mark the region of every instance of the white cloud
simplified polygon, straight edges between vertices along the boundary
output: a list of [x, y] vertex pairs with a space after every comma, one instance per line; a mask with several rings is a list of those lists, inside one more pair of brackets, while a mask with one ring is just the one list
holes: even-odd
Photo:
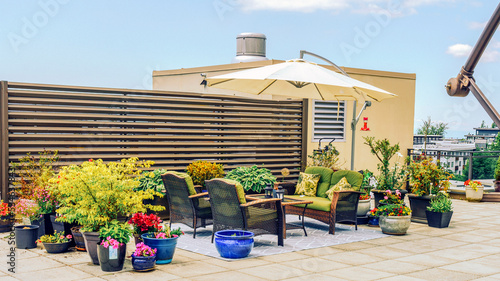
[[[496, 50], [500, 48], [500, 42], [495, 41], [491, 42], [481, 57], [481, 62], [496, 62], [500, 60], [500, 51]], [[454, 44], [456, 45], [449, 46], [446, 53], [452, 55], [456, 57], [468, 57], [471, 52], [473, 47], [467, 44]]]
[[450, 54], [456, 57], [467, 57], [470, 53], [473, 47], [467, 44], [454, 44], [456, 45], [449, 46], [446, 52], [448, 54]]
[[487, 22], [470, 22], [468, 25], [469, 29], [484, 29], [486, 25]]

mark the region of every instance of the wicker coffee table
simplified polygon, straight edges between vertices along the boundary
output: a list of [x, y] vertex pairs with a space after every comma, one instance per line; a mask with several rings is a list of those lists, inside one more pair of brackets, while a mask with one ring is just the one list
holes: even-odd
[[[304, 224], [304, 215], [307, 205], [313, 203], [313, 201], [307, 200], [303, 200], [299, 199], [291, 198], [285, 196], [281, 203], [283, 210], [283, 214], [284, 218], [283, 219], [284, 224], [283, 231], [283, 238], [286, 238], [286, 230], [295, 229], [303, 229], [305, 236], [307, 236], [307, 233]], [[299, 204], [304, 204], [303, 213], [301, 217], [301, 223], [300, 225], [292, 223], [286, 223], [286, 206], [297, 205], [301, 205]], [[262, 199], [266, 199], [265, 195], [263, 194], [256, 194], [254, 195], [246, 195], [246, 199], [250, 201], [253, 200]]]

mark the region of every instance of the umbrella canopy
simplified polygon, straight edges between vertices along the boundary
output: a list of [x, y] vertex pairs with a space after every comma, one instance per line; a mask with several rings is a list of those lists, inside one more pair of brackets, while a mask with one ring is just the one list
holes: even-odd
[[359, 100], [380, 101], [387, 98], [395, 97], [396, 95], [379, 88], [327, 69], [316, 64], [300, 59], [296, 59], [277, 64], [206, 78], [208, 86], [239, 91], [258, 95], [267, 94], [301, 98], [309, 98], [323, 100]]

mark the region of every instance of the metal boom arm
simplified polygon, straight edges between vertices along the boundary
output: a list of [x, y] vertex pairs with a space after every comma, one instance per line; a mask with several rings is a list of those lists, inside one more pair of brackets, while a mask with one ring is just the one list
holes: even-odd
[[500, 127], [500, 116], [493, 106], [475, 83], [473, 76], [474, 70], [477, 64], [498, 26], [500, 22], [500, 2], [482, 33], [463, 67], [457, 77], [449, 79], [446, 87], [448, 95], [452, 96], [463, 97], [467, 96], [471, 89], [476, 98], [498, 127]]

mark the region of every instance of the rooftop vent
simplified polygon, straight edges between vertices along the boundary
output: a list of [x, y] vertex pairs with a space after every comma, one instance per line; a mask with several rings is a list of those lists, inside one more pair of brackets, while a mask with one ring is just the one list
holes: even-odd
[[259, 33], [242, 33], [237, 36], [237, 52], [236, 57], [232, 59], [232, 63], [258, 61], [269, 60], [266, 57], [266, 35]]

